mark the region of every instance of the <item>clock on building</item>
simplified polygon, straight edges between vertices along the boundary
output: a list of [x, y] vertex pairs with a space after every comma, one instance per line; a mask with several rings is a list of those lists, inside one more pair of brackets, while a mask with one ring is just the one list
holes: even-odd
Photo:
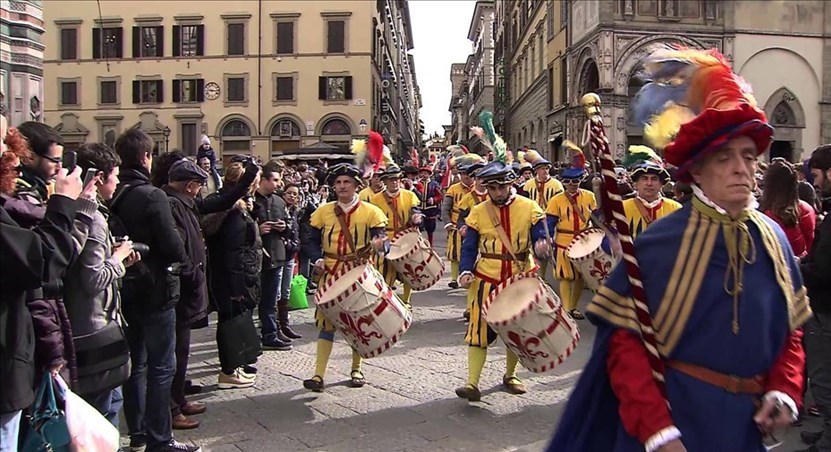
[[215, 82], [210, 82], [205, 85], [204, 92], [206, 98], [210, 100], [214, 100], [218, 98], [220, 94], [220, 86]]

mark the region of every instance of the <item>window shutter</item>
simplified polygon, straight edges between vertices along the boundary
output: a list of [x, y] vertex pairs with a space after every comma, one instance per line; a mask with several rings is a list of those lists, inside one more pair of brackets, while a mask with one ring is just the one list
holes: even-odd
[[204, 25], [197, 25], [197, 56], [204, 56]]
[[177, 102], [181, 102], [181, 80], [175, 79], [174, 78], [172, 85], [173, 89], [172, 94], [172, 102], [176, 103]]
[[118, 27], [115, 32], [116, 42], [116, 58], [123, 58], [123, 49], [124, 45], [123, 34], [123, 27]]
[[132, 94], [133, 104], [137, 104], [141, 103], [140, 90], [140, 81], [136, 80], [132, 82]]
[[350, 100], [351, 100], [353, 95], [352, 76], [348, 76], [344, 77], [344, 87], [345, 99]]
[[327, 53], [343, 53], [345, 48], [344, 43], [344, 31], [345, 21], [327, 21], [327, 28], [328, 32], [327, 41], [328, 46]]
[[319, 100], [326, 100], [327, 98], [327, 78], [325, 77], [319, 77]]
[[289, 54], [294, 53], [294, 41], [293, 43], [294, 26], [294, 22], [281, 22], [277, 24], [277, 54]]
[[182, 31], [180, 25], [173, 25], [172, 46], [172, 56], [181, 56], [181, 35]]
[[196, 100], [199, 102], [204, 102], [205, 98], [204, 97], [204, 88], [205, 83], [204, 79], [199, 78], [201, 79], [197, 79], [196, 86]]
[[156, 57], [164, 57], [164, 26], [156, 26], [156, 40], [157, 38], [156, 47]]
[[132, 29], [132, 54], [133, 58], [137, 58], [142, 56], [141, 53], [141, 31], [140, 27], [134, 26]]
[[164, 100], [163, 89], [164, 84], [162, 80], [158, 80], [157, 82], [156, 80], [157, 92], [157, 96], [156, 101], [163, 104]]
[[102, 32], [101, 28], [93, 28], [92, 32], [93, 40], [92, 46], [93, 52], [93, 59], [101, 59], [101, 42]]

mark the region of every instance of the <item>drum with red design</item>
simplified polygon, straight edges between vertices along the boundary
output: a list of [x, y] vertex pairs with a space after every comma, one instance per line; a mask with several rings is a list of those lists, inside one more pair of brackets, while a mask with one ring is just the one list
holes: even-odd
[[362, 357], [367, 358], [379, 355], [390, 348], [409, 327], [413, 317], [397, 296], [386, 284], [381, 274], [370, 263], [354, 266], [345, 266], [329, 278], [316, 292], [314, 302], [324, 315], [344, 336], [350, 344]]
[[610, 274], [616, 263], [616, 259], [604, 250], [602, 246], [605, 234], [600, 228], [590, 228], [579, 233], [575, 236], [566, 250], [566, 255], [572, 263], [575, 269], [579, 272], [589, 289], [596, 291], [601, 287]]
[[532, 273], [523, 273], [510, 278], [496, 287], [485, 301], [483, 308], [483, 313], [488, 324], [501, 338], [508, 348], [516, 354], [521, 364], [532, 372], [545, 372], [552, 369], [564, 361], [574, 350], [579, 340], [579, 332], [575, 321], [564, 311], [559, 298], [551, 288]]
[[400, 278], [414, 290], [419, 291], [428, 289], [441, 279], [445, 269], [443, 261], [417, 229], [408, 229], [397, 234], [392, 241], [390, 251], [386, 257], [396, 269]]

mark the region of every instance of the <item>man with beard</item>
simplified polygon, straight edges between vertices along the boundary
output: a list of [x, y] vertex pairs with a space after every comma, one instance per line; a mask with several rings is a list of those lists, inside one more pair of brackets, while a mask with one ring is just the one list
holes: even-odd
[[[531, 253], [535, 243], [544, 241], [545, 214], [537, 203], [513, 193], [512, 184], [517, 176], [510, 167], [499, 161], [493, 161], [476, 173], [487, 188], [489, 199], [472, 207], [465, 221], [466, 229], [462, 247], [460, 285], [468, 289], [467, 301], [470, 317], [465, 341], [468, 346], [468, 377], [466, 385], [455, 390], [457, 396], [472, 402], [481, 400], [479, 381], [486, 359], [488, 346], [495, 341], [497, 334], [488, 326], [482, 310], [483, 303], [493, 289], [516, 274], [536, 269]], [[525, 386], [516, 376], [518, 357], [510, 350], [506, 350], [506, 371], [501, 382], [510, 394], [522, 394], [526, 392]]]
[[802, 432], [803, 441], [812, 446], [800, 452], [816, 452], [831, 449], [831, 367], [831, 291], [831, 228], [831, 217], [828, 213], [831, 209], [831, 145], [823, 145], [816, 149], [812, 154], [809, 164], [815, 186], [823, 201], [824, 219], [816, 231], [813, 247], [800, 266], [814, 315], [805, 325], [805, 342], [811, 391], [823, 421], [823, 430], [819, 432]]
[[27, 140], [32, 153], [32, 161], [25, 162], [20, 176], [16, 182], [15, 196], [36, 205], [43, 205], [48, 197], [48, 186], [55, 178], [62, 165], [63, 151], [64, 149], [60, 135], [47, 125], [42, 123], [29, 121], [19, 125], [18, 130]]

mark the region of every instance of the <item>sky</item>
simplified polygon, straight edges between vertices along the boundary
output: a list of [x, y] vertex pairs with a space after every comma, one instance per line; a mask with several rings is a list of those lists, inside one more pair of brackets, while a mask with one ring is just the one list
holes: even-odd
[[466, 38], [476, 0], [410, 0], [409, 5], [413, 34], [414, 48], [411, 52], [414, 56], [417, 80], [422, 97], [423, 106], [420, 112], [420, 116], [425, 126], [425, 133], [429, 135], [437, 132], [443, 136], [443, 125], [450, 124], [451, 118], [448, 108], [451, 96], [450, 67], [452, 63], [464, 63], [472, 50], [472, 42]]

